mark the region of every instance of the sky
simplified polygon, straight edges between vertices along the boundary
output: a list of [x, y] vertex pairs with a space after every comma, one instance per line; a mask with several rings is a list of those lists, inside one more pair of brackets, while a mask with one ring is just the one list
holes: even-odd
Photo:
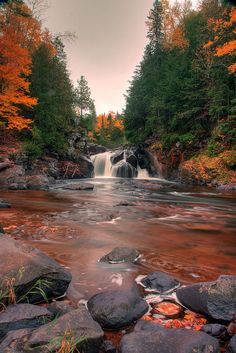
[[95, 101], [96, 110], [98, 114], [110, 111], [118, 111], [121, 113], [125, 105], [125, 100], [124, 95], [129, 85], [129, 80], [131, 79], [136, 66], [142, 59], [144, 48], [147, 43], [146, 33], [147, 33], [145, 22], [149, 12], [153, 4], [153, 0], [48, 0], [50, 6], [44, 15], [44, 24], [53, 33], [69, 31], [73, 32], [77, 35], [77, 39], [72, 43], [67, 43], [65, 47], [68, 59], [68, 67], [72, 81], [75, 84], [82, 74], [87, 80], [92, 93], [92, 97]]

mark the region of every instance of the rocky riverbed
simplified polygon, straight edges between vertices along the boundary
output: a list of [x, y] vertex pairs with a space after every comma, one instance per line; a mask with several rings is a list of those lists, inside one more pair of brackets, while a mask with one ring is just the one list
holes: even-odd
[[20, 191], [6, 190], [1, 192], [0, 210], [1, 220], [0, 250], [1, 274], [0, 352], [24, 353], [29, 352], [68, 352], [77, 351], [87, 353], [113, 352], [128, 353], [204, 353], [235, 352], [236, 317], [235, 228], [233, 194], [225, 192], [210, 193], [205, 189], [191, 189], [159, 180], [105, 180], [95, 179], [89, 183], [79, 182], [64, 182], [54, 186], [48, 191]]

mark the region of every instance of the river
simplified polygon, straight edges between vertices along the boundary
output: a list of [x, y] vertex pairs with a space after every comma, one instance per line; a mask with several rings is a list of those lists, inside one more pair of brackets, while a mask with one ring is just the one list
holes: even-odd
[[[94, 293], [120, 285], [127, 286], [139, 275], [158, 270], [171, 274], [185, 283], [216, 279], [219, 274], [236, 274], [236, 245], [235, 192], [222, 192], [212, 189], [185, 186], [159, 179], [138, 180], [140, 179], [97, 178], [89, 180], [95, 187], [93, 191], [52, 190], [48, 191], [1, 191], [1, 197], [12, 204], [12, 208], [0, 210], [0, 222], [9, 233], [17, 239], [23, 239], [28, 243], [44, 251], [71, 271], [73, 278], [69, 296], [73, 300], [87, 299]], [[142, 255], [138, 263], [113, 265], [99, 263], [98, 259], [110, 251], [116, 246], [129, 246], [137, 248]]]

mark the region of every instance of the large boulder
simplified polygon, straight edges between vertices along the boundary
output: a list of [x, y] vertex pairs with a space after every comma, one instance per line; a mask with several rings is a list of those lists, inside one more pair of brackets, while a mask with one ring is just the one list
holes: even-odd
[[25, 175], [25, 170], [22, 166], [13, 164], [10, 168], [3, 170], [0, 173], [0, 186], [6, 187], [10, 184], [14, 182], [15, 178], [21, 177]]
[[176, 293], [178, 299], [183, 305], [191, 310], [208, 316], [212, 319], [217, 320], [231, 321], [233, 317], [236, 312], [236, 276], [230, 275], [221, 275], [216, 281], [212, 282], [205, 282], [189, 285], [185, 287], [179, 288]]
[[3, 299], [7, 302], [9, 294], [14, 293], [15, 301], [34, 303], [45, 300], [45, 298], [54, 298], [63, 295], [66, 291], [71, 279], [71, 274], [55, 261], [39, 250], [33, 248], [19, 241], [14, 240], [7, 236], [0, 233], [0, 264], [1, 268], [0, 279], [0, 290], [6, 294]]
[[172, 277], [162, 272], [157, 271], [153, 273], [144, 278], [141, 282], [142, 284], [143, 285], [149, 289], [154, 290], [159, 293], [161, 293], [161, 294], [170, 292], [180, 285], [180, 283]]
[[111, 162], [113, 165], [123, 160], [124, 158], [124, 151], [122, 150], [117, 150], [119, 151], [114, 152], [111, 156], [110, 158]]
[[113, 177], [128, 178], [132, 178], [137, 177], [137, 169], [135, 168], [129, 163], [124, 160], [121, 160], [121, 161], [115, 164], [112, 169], [112, 175]]
[[142, 299], [137, 290], [134, 286], [131, 290], [113, 290], [104, 292], [97, 294], [90, 298], [87, 304], [90, 312], [94, 320], [96, 320], [103, 328], [110, 329], [118, 329], [123, 327], [135, 321], [144, 315], [148, 310], [148, 306], [146, 302]]
[[152, 353], [220, 353], [218, 340], [202, 332], [196, 332], [184, 329], [166, 329], [154, 323], [138, 323], [138, 327], [133, 330], [135, 331], [122, 337], [121, 344], [121, 353], [143, 353], [145, 352]]
[[18, 329], [20, 330], [10, 331], [8, 333], [0, 345], [0, 353], [25, 353], [19, 346], [18, 348], [20, 340], [27, 336], [31, 333], [33, 329]]
[[138, 161], [135, 155], [131, 153], [129, 153], [126, 158], [126, 161], [130, 164], [135, 168], [139, 167], [138, 166]]
[[109, 253], [104, 256], [100, 259], [100, 262], [106, 262], [114, 264], [118, 263], [129, 262], [134, 262], [138, 259], [140, 255], [138, 251], [136, 249], [128, 247], [116, 247]]
[[53, 314], [49, 312], [46, 308], [30, 304], [17, 304], [15, 305], [11, 305], [7, 307], [7, 309], [0, 314], [0, 339], [6, 335], [9, 331], [13, 331], [26, 328], [36, 328], [42, 325], [47, 321], [49, 321], [53, 318]]
[[88, 143], [87, 147], [88, 151], [89, 154], [91, 155], [95, 155], [97, 154], [106, 152], [107, 150], [105, 146], [103, 146], [96, 144], [92, 143]]
[[60, 348], [62, 348], [63, 341], [66, 341], [71, 344], [71, 352], [77, 348], [80, 352], [87, 353], [98, 353], [102, 342], [104, 333], [98, 323], [93, 320], [87, 309], [83, 307], [79, 307], [78, 309], [70, 312], [56, 319], [52, 322], [40, 327], [34, 331], [21, 342], [24, 351], [45, 353], [54, 352], [59, 352]]

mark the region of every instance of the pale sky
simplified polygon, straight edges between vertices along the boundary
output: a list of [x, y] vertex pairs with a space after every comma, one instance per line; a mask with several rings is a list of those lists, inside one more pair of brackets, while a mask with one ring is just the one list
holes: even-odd
[[124, 95], [129, 85], [128, 80], [131, 79], [136, 65], [141, 61], [144, 49], [147, 42], [146, 35], [146, 27], [145, 22], [150, 9], [153, 4], [153, 0], [49, 0], [50, 8], [46, 11], [44, 25], [50, 29], [52, 33], [70, 31], [75, 32], [78, 37], [74, 42], [66, 45], [66, 51], [68, 59], [68, 66], [73, 83], [83, 75], [86, 77], [92, 92], [92, 97], [95, 101], [96, 108], [98, 113], [108, 112], [110, 110], [121, 112], [124, 107], [125, 103]]

